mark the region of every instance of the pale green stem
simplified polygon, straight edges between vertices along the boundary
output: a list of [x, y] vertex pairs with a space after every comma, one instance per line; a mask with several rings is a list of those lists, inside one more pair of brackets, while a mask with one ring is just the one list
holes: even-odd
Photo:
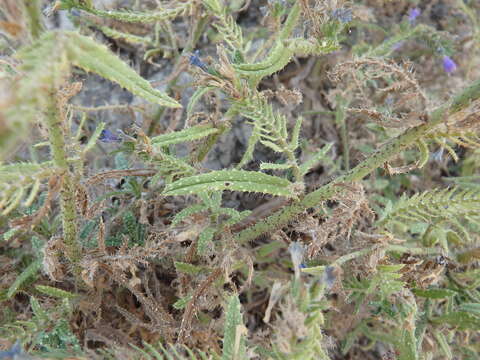
[[320, 205], [324, 201], [332, 198], [333, 195], [345, 189], [342, 184], [359, 181], [374, 171], [386, 162], [402, 153], [407, 148], [426, 135], [451, 115], [467, 106], [473, 100], [480, 98], [480, 80], [478, 80], [469, 87], [465, 89], [450, 103], [445, 104], [431, 113], [428, 122], [413, 128], [408, 129], [402, 134], [388, 142], [375, 153], [344, 175], [337, 178], [331, 182], [308, 194], [300, 201], [286, 207], [249, 228], [242, 231], [235, 236], [235, 240], [241, 243], [252, 240], [263, 234], [277, 230], [307, 209]]
[[42, 22], [41, 5], [39, 0], [25, 0], [23, 1], [26, 14], [27, 20], [30, 33], [33, 39], [37, 39], [40, 36], [44, 29]]
[[81, 250], [77, 240], [76, 208], [75, 199], [75, 186], [73, 177], [69, 169], [69, 164], [67, 156], [65, 140], [62, 121], [55, 102], [52, 103], [46, 117], [46, 122], [48, 129], [50, 146], [55, 166], [61, 170], [63, 175], [63, 181], [60, 193], [61, 199], [61, 211], [63, 231], [63, 239], [66, 249], [66, 255], [74, 266], [75, 269], [81, 257]]

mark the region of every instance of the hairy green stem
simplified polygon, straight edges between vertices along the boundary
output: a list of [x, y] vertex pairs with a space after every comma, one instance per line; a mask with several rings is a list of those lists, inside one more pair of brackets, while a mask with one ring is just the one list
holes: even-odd
[[75, 185], [73, 177], [69, 169], [69, 164], [67, 156], [65, 140], [63, 128], [62, 119], [59, 113], [56, 102], [52, 101], [49, 110], [46, 115], [46, 123], [49, 133], [49, 141], [54, 163], [62, 172], [63, 180], [60, 194], [61, 198], [61, 211], [63, 231], [63, 239], [66, 249], [66, 255], [74, 266], [75, 269], [81, 257], [81, 250], [77, 240], [77, 234], [75, 194]]
[[342, 184], [355, 182], [362, 179], [426, 135], [451, 115], [467, 106], [471, 101], [480, 98], [480, 80], [476, 80], [472, 85], [465, 89], [450, 102], [445, 104], [434, 111], [430, 114], [429, 121], [421, 125], [409, 129], [383, 146], [375, 153], [342, 176], [323, 186], [311, 193], [305, 196], [301, 201], [293, 203], [249, 228], [242, 231], [235, 236], [236, 241], [242, 243], [252, 240], [263, 234], [276, 230], [283, 226], [307, 209], [317, 206], [322, 202], [331, 198], [335, 194], [343, 190]]
[[299, 182], [299, 183], [303, 181], [303, 177], [300, 170], [294, 151], [291, 150], [285, 140], [282, 139], [280, 143], [285, 152], [285, 154], [288, 160], [292, 166], [292, 171], [295, 181], [295, 182]]
[[37, 39], [40, 36], [44, 29], [42, 22], [41, 6], [40, 1], [36, 0], [24, 0], [23, 2], [27, 17], [28, 27], [31, 35], [33, 39]]

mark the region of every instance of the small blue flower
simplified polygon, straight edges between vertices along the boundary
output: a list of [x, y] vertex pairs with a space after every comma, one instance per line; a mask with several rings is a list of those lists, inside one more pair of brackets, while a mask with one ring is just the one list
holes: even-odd
[[189, 61], [190, 65], [192, 65], [196, 66], [200, 68], [204, 71], [207, 71], [207, 67], [200, 58], [199, 56], [200, 54], [199, 50], [196, 50], [191, 56], [190, 54]]
[[329, 290], [333, 287], [336, 281], [336, 268], [333, 266], [327, 266], [322, 277], [322, 279], [326, 286], [326, 289]]
[[437, 151], [431, 154], [432, 161], [433, 160], [437, 162], [441, 162], [443, 158], [444, 148], [442, 147]]
[[451, 73], [455, 71], [457, 67], [457, 65], [449, 56], [445, 55], [443, 57], [443, 67], [445, 71], [446, 72], [450, 74]]
[[103, 129], [99, 137], [99, 140], [106, 143], [119, 142], [123, 141], [120, 138], [110, 131], [111, 130]]
[[395, 51], [399, 50], [404, 44], [404, 41], [399, 41], [401, 42], [397, 42], [392, 45], [392, 50]]
[[413, 24], [418, 16], [421, 14], [421, 10], [418, 8], [411, 8], [409, 12], [408, 21], [411, 23], [409, 24]]
[[352, 15], [352, 10], [347, 8], [338, 8], [333, 11], [331, 16], [336, 19], [345, 24], [351, 21], [352, 21], [353, 16]]

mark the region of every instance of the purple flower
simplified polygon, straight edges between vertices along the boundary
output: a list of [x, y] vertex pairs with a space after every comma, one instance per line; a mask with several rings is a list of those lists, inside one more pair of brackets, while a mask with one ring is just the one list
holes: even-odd
[[443, 57], [443, 67], [445, 71], [446, 72], [450, 74], [451, 73], [455, 71], [457, 67], [457, 65], [449, 56], [445, 55]]
[[408, 20], [411, 24], [415, 22], [416, 18], [421, 14], [421, 10], [418, 8], [411, 8], [409, 12]]
[[198, 67], [205, 71], [207, 71], [207, 67], [200, 58], [199, 56], [200, 54], [199, 50], [196, 50], [191, 56], [190, 54], [189, 61], [190, 65], [193, 65]]
[[396, 43], [392, 45], [392, 50], [394, 51], [398, 50], [404, 45], [404, 41], [399, 41], [401, 42], [396, 42]]
[[332, 17], [338, 20], [342, 23], [344, 23], [344, 24], [349, 22], [352, 21], [352, 10], [347, 8], [337, 8], [339, 9], [335, 9], [332, 13]]
[[111, 130], [103, 129], [99, 137], [99, 140], [106, 143], [119, 142], [121, 142], [121, 138], [120, 138], [110, 131]]
[[323, 272], [322, 280], [325, 284], [326, 285], [326, 289], [329, 290], [332, 288], [336, 281], [336, 268], [333, 266], [327, 266], [325, 269], [324, 274]]

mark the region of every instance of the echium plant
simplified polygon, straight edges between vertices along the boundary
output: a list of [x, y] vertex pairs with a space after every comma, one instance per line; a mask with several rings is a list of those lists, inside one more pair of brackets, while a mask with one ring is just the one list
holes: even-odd
[[[5, 114], [0, 117], [0, 155], [5, 159], [17, 140], [24, 140], [32, 123], [39, 127], [45, 139], [31, 149], [48, 148], [49, 160], [0, 164], [0, 215], [12, 217], [3, 238], [9, 242], [22, 234], [39, 233], [46, 241], [30, 238], [35, 254], [18, 278], [0, 295], [0, 300], [10, 301], [42, 268], [54, 282], [63, 270], [58, 252], [63, 253], [75, 282], [72, 292], [44, 285], [36, 286], [28, 304], [33, 314], [30, 322], [13, 322], [2, 329], [50, 352], [59, 347], [72, 347], [80, 355], [80, 345], [64, 319], [54, 326], [37, 298], [39, 294], [62, 300], [62, 305], [49, 313], [65, 318], [71, 315], [71, 302], [81, 303], [81, 293], [87, 290], [96, 293], [95, 326], [107, 328], [100, 320], [104, 294], [112, 283], [122, 288], [111, 296], [117, 300], [128, 290], [137, 299], [113, 306], [133, 327], [150, 330], [160, 342], [158, 347], [143, 341], [144, 349], [133, 346], [135, 354], [147, 358], [196, 358], [197, 354], [182, 346], [195, 331], [194, 321], [204, 324], [219, 316], [211, 314], [224, 306], [222, 351], [197, 352], [202, 358], [249, 359], [259, 354], [272, 359], [330, 359], [329, 333], [343, 336], [339, 352], [348, 353], [361, 336], [373, 348], [378, 341], [391, 347], [401, 360], [431, 359], [440, 355], [453, 360], [453, 350], [479, 355], [466, 339], [480, 329], [480, 299], [478, 269], [470, 266], [480, 257], [476, 241], [480, 227], [480, 194], [477, 188], [458, 187], [430, 189], [396, 199], [382, 197], [377, 201], [378, 219], [369, 208], [360, 181], [383, 167], [388, 176], [408, 173], [428, 166], [434, 148], [459, 161], [459, 148], [480, 148], [480, 80], [476, 80], [435, 108], [414, 77], [410, 62], [399, 64], [388, 58], [409, 39], [420, 39], [440, 60], [449, 75], [457, 70], [450, 44], [440, 32], [419, 23], [420, 9], [414, 8], [391, 36], [376, 46], [361, 43], [352, 47], [354, 58], [332, 67], [328, 80], [347, 90], [334, 94], [336, 109], [324, 112], [334, 117], [341, 134], [342, 172], [311, 191], [307, 176], [319, 163], [326, 164], [334, 144], [327, 143], [307, 154], [303, 136], [304, 116], [284, 111], [302, 102], [302, 93], [296, 89], [262, 90], [264, 81], [287, 69], [295, 60], [326, 56], [340, 50], [354, 17], [350, 7], [315, 4], [305, 1], [268, 1], [269, 25], [261, 41], [241, 27], [232, 14], [233, 6], [222, 0], [171, 1], [150, 12], [99, 9], [91, 0], [61, 0], [53, 2], [47, 12], [68, 10], [82, 29], [97, 28], [110, 39], [146, 46], [145, 59], [159, 52], [160, 27], [168, 29], [167, 39], [174, 45], [173, 20], [200, 13], [182, 54], [175, 49], [174, 75], [187, 68], [195, 75], [194, 93], [182, 102], [173, 92], [175, 81], [170, 79], [165, 91], [158, 90], [98, 40], [77, 31], [47, 31], [35, 25], [31, 43], [22, 47], [2, 67], [2, 77], [8, 81], [9, 89]], [[72, 106], [71, 99], [83, 89], [73, 70], [97, 74], [157, 107], [148, 130], [133, 123], [129, 132], [116, 132], [101, 122], [88, 132], [86, 108]], [[254, 260], [260, 268], [272, 261], [268, 255], [283, 251], [286, 240], [291, 259], [279, 262], [278, 266], [293, 266], [294, 276], [279, 276], [288, 283], [274, 282], [263, 321], [268, 325], [273, 307], [279, 306], [274, 321], [282, 330], [272, 336], [267, 346], [251, 347], [242, 315], [241, 293], [253, 280]], [[246, 144], [237, 163], [222, 169], [207, 169], [208, 156], [238, 123], [249, 129]], [[368, 119], [368, 126], [382, 141], [353, 166], [347, 120], [348, 116]], [[116, 169], [85, 179], [88, 157], [98, 143], [116, 144]], [[225, 192], [251, 193], [282, 199], [264, 214], [225, 205]], [[152, 198], [180, 204], [166, 221], [151, 228], [149, 215], [154, 218], [162, 211], [149, 208]], [[155, 38], [142, 37], [108, 27], [116, 22], [155, 26]], [[115, 191], [89, 203], [88, 187], [117, 178], [124, 178]], [[345, 247], [340, 255], [320, 257], [325, 243], [351, 242], [353, 228], [365, 246]], [[210, 36], [217, 41], [215, 55], [208, 57], [194, 47], [211, 19]], [[153, 267], [168, 268], [168, 286], [178, 285], [178, 292], [163, 292]], [[180, 121], [164, 132], [156, 132], [165, 109], [170, 109]], [[274, 242], [258, 247], [252, 256], [241, 249], [266, 234], [276, 235]], [[209, 95], [218, 100], [214, 115], [194, 112]], [[46, 221], [58, 195], [60, 227]], [[335, 331], [335, 316], [351, 316], [349, 329]], [[108, 228], [117, 234], [106, 236], [106, 212], [117, 210]], [[132, 202], [118, 211], [114, 197], [128, 197]], [[260, 148], [277, 159], [256, 163]], [[249, 279], [240, 286], [232, 280], [234, 271]], [[106, 197], [112, 198], [112, 207], [99, 216]], [[342, 302], [329, 295], [341, 286]], [[336, 305], [349, 307], [350, 313], [337, 314]], [[186, 256], [168, 248], [189, 247]], [[145, 164], [145, 168], [130, 168], [130, 161]], [[254, 280], [266, 288], [263, 273]], [[93, 233], [95, 250], [86, 248]], [[448, 271], [463, 266], [464, 272]], [[91, 321], [91, 312], [81, 320]]]

